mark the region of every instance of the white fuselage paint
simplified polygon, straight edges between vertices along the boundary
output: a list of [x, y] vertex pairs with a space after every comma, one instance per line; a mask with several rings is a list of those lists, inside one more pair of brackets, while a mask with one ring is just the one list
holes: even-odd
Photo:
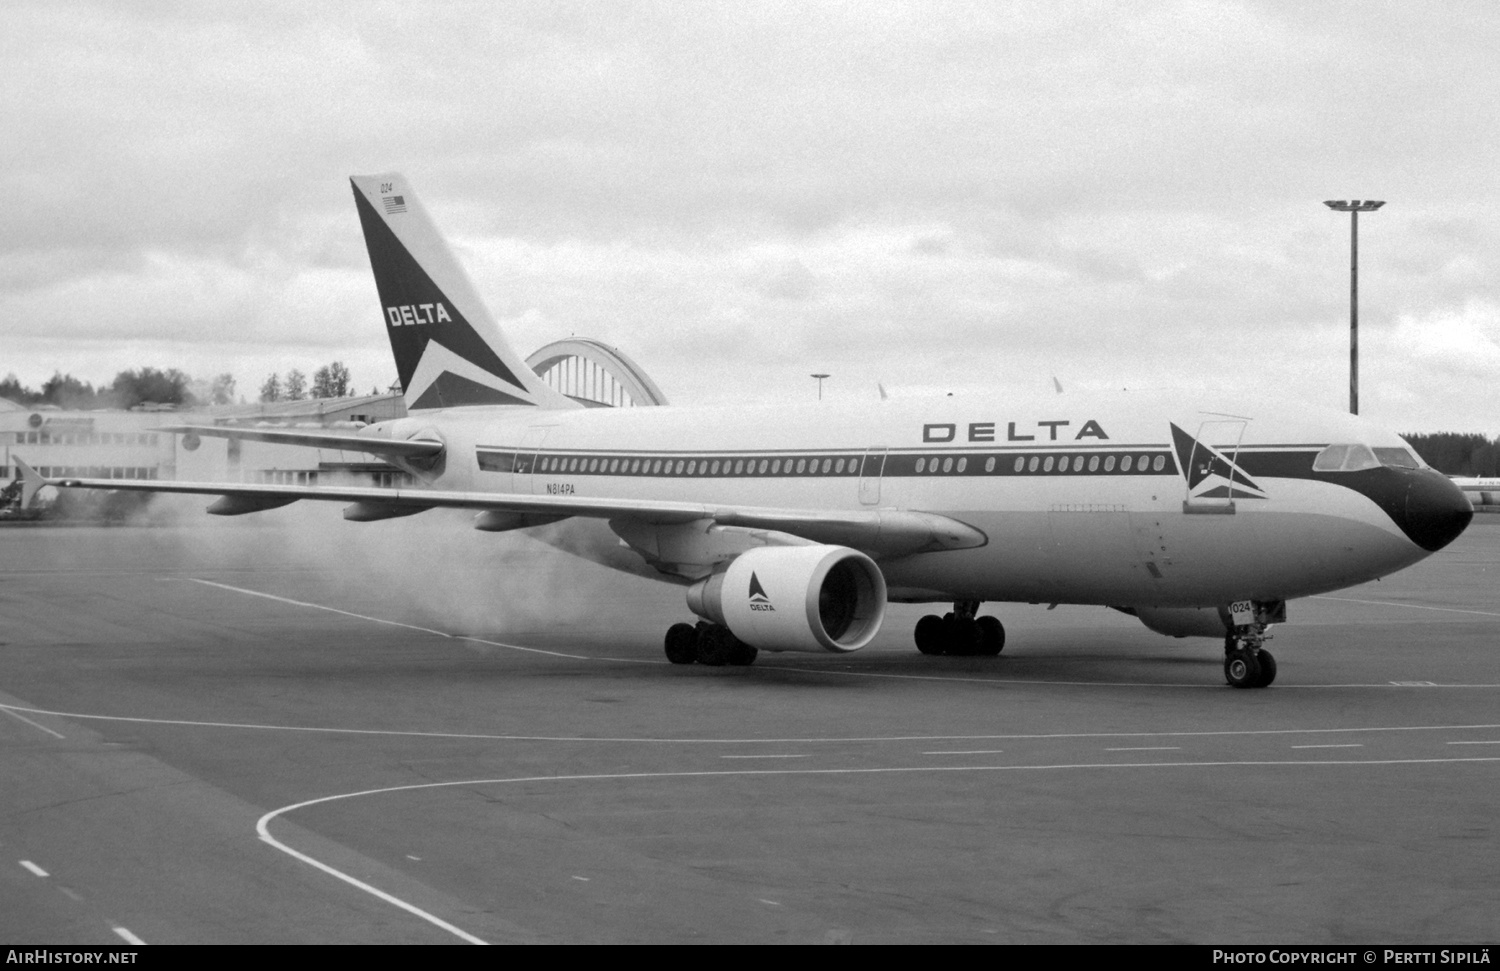
[[[696, 409], [669, 407], [554, 411], [510, 406], [421, 412], [383, 425], [395, 439], [439, 436], [449, 445], [441, 475], [429, 480], [434, 488], [635, 499], [657, 499], [828, 511], [891, 509], [939, 513], [984, 531], [989, 543], [979, 548], [920, 554], [880, 561], [894, 600], [977, 600], [1132, 605], [1215, 605], [1241, 599], [1279, 600], [1336, 590], [1394, 572], [1427, 556], [1370, 498], [1335, 483], [1254, 474], [1263, 497], [1235, 498], [1233, 512], [1185, 511], [1189, 485], [1179, 468], [1169, 423], [1229, 456], [1291, 451], [1308, 467], [1313, 453], [1330, 443], [1405, 446], [1399, 437], [1353, 415], [1300, 407], [1216, 403], [1206, 408], [1144, 395], [1066, 395], [1025, 400], [976, 397]], [[845, 475], [664, 475], [535, 470], [541, 457], [566, 455], [683, 457], [792, 456], [802, 453], [846, 458]], [[935, 455], [1013, 468], [1016, 456], [1069, 457], [1068, 471], [994, 475], [899, 472], [897, 464]], [[846, 471], [870, 449], [888, 449], [885, 474], [877, 478]], [[1117, 464], [1124, 454], [1167, 456], [1161, 472], [1122, 472]], [[519, 454], [522, 471], [481, 469], [479, 451]], [[1109, 456], [1117, 457], [1114, 472], [1102, 471]], [[1074, 473], [1072, 462], [1082, 455], [1086, 467]]]

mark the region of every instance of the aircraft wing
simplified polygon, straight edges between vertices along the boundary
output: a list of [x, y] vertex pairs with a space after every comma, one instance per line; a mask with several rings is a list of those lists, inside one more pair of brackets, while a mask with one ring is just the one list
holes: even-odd
[[553, 518], [582, 517], [625, 520], [662, 525], [706, 521], [724, 526], [781, 531], [819, 543], [848, 546], [879, 557], [980, 547], [989, 541], [983, 532], [958, 520], [932, 513], [903, 510], [807, 510], [670, 501], [347, 486], [314, 486], [243, 483], [43, 477], [22, 460], [12, 455], [23, 476], [23, 505], [43, 486], [130, 491], [215, 495], [222, 497], [209, 511], [231, 514], [270, 509], [302, 499], [351, 502], [391, 509], [393, 516], [440, 507], [492, 511]]
[[270, 428], [188, 425], [163, 426], [159, 431], [204, 437], [215, 437], [351, 451], [361, 451], [383, 457], [398, 457], [411, 459], [432, 458], [443, 450], [444, 442], [432, 440], [395, 440], [364, 435], [323, 431], [307, 431]]

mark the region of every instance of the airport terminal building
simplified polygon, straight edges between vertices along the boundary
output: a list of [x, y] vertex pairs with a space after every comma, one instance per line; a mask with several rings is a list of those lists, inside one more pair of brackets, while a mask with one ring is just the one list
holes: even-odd
[[363, 484], [392, 485], [403, 474], [365, 454], [264, 443], [203, 439], [161, 431], [164, 426], [179, 424], [351, 428], [406, 415], [400, 393], [331, 399], [312, 399], [182, 410], [146, 407], [128, 411], [105, 410], [69, 411], [43, 406], [25, 406], [0, 398], [0, 484], [7, 484], [19, 476], [14, 458], [25, 460], [45, 476], [71, 476], [114, 479], [149, 479], [316, 484], [320, 479], [352, 477]]
[[[351, 429], [407, 415], [403, 396], [399, 392], [355, 397], [268, 402], [189, 409], [146, 406], [131, 410], [65, 411], [52, 406], [27, 406], [0, 398], [0, 490], [19, 478], [16, 456], [47, 476], [314, 485], [320, 482], [393, 487], [408, 481], [408, 475], [365, 453], [173, 434], [161, 429], [174, 425], [221, 425]], [[572, 337], [543, 346], [527, 358], [527, 364], [552, 387], [588, 408], [666, 405], [666, 396], [639, 364], [618, 348], [587, 338]]]

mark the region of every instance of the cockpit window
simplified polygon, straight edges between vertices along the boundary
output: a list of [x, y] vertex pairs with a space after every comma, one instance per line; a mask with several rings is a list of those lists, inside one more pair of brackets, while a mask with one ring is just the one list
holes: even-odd
[[1336, 444], [1325, 447], [1314, 460], [1313, 467], [1315, 471], [1339, 471], [1347, 455], [1350, 446]]
[[1334, 444], [1327, 447], [1314, 459], [1313, 470], [1327, 472], [1364, 470], [1378, 467], [1381, 463], [1370, 448], [1361, 444]]
[[1410, 450], [1404, 447], [1375, 447], [1374, 452], [1382, 465], [1398, 468], [1415, 469], [1422, 467], [1420, 459]]
[[1326, 447], [1316, 458], [1313, 465], [1314, 470], [1328, 472], [1364, 470], [1381, 466], [1409, 469], [1423, 468], [1421, 460], [1408, 448], [1397, 446], [1371, 448], [1361, 444], [1334, 444]]

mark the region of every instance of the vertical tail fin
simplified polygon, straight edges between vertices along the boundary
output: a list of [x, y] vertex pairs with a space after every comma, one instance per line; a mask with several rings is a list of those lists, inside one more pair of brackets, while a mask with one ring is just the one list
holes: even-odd
[[402, 174], [385, 174], [350, 177], [395, 361], [409, 411], [472, 405], [525, 405], [553, 409], [574, 408], [578, 405], [547, 386], [510, 347], [445, 241]]

